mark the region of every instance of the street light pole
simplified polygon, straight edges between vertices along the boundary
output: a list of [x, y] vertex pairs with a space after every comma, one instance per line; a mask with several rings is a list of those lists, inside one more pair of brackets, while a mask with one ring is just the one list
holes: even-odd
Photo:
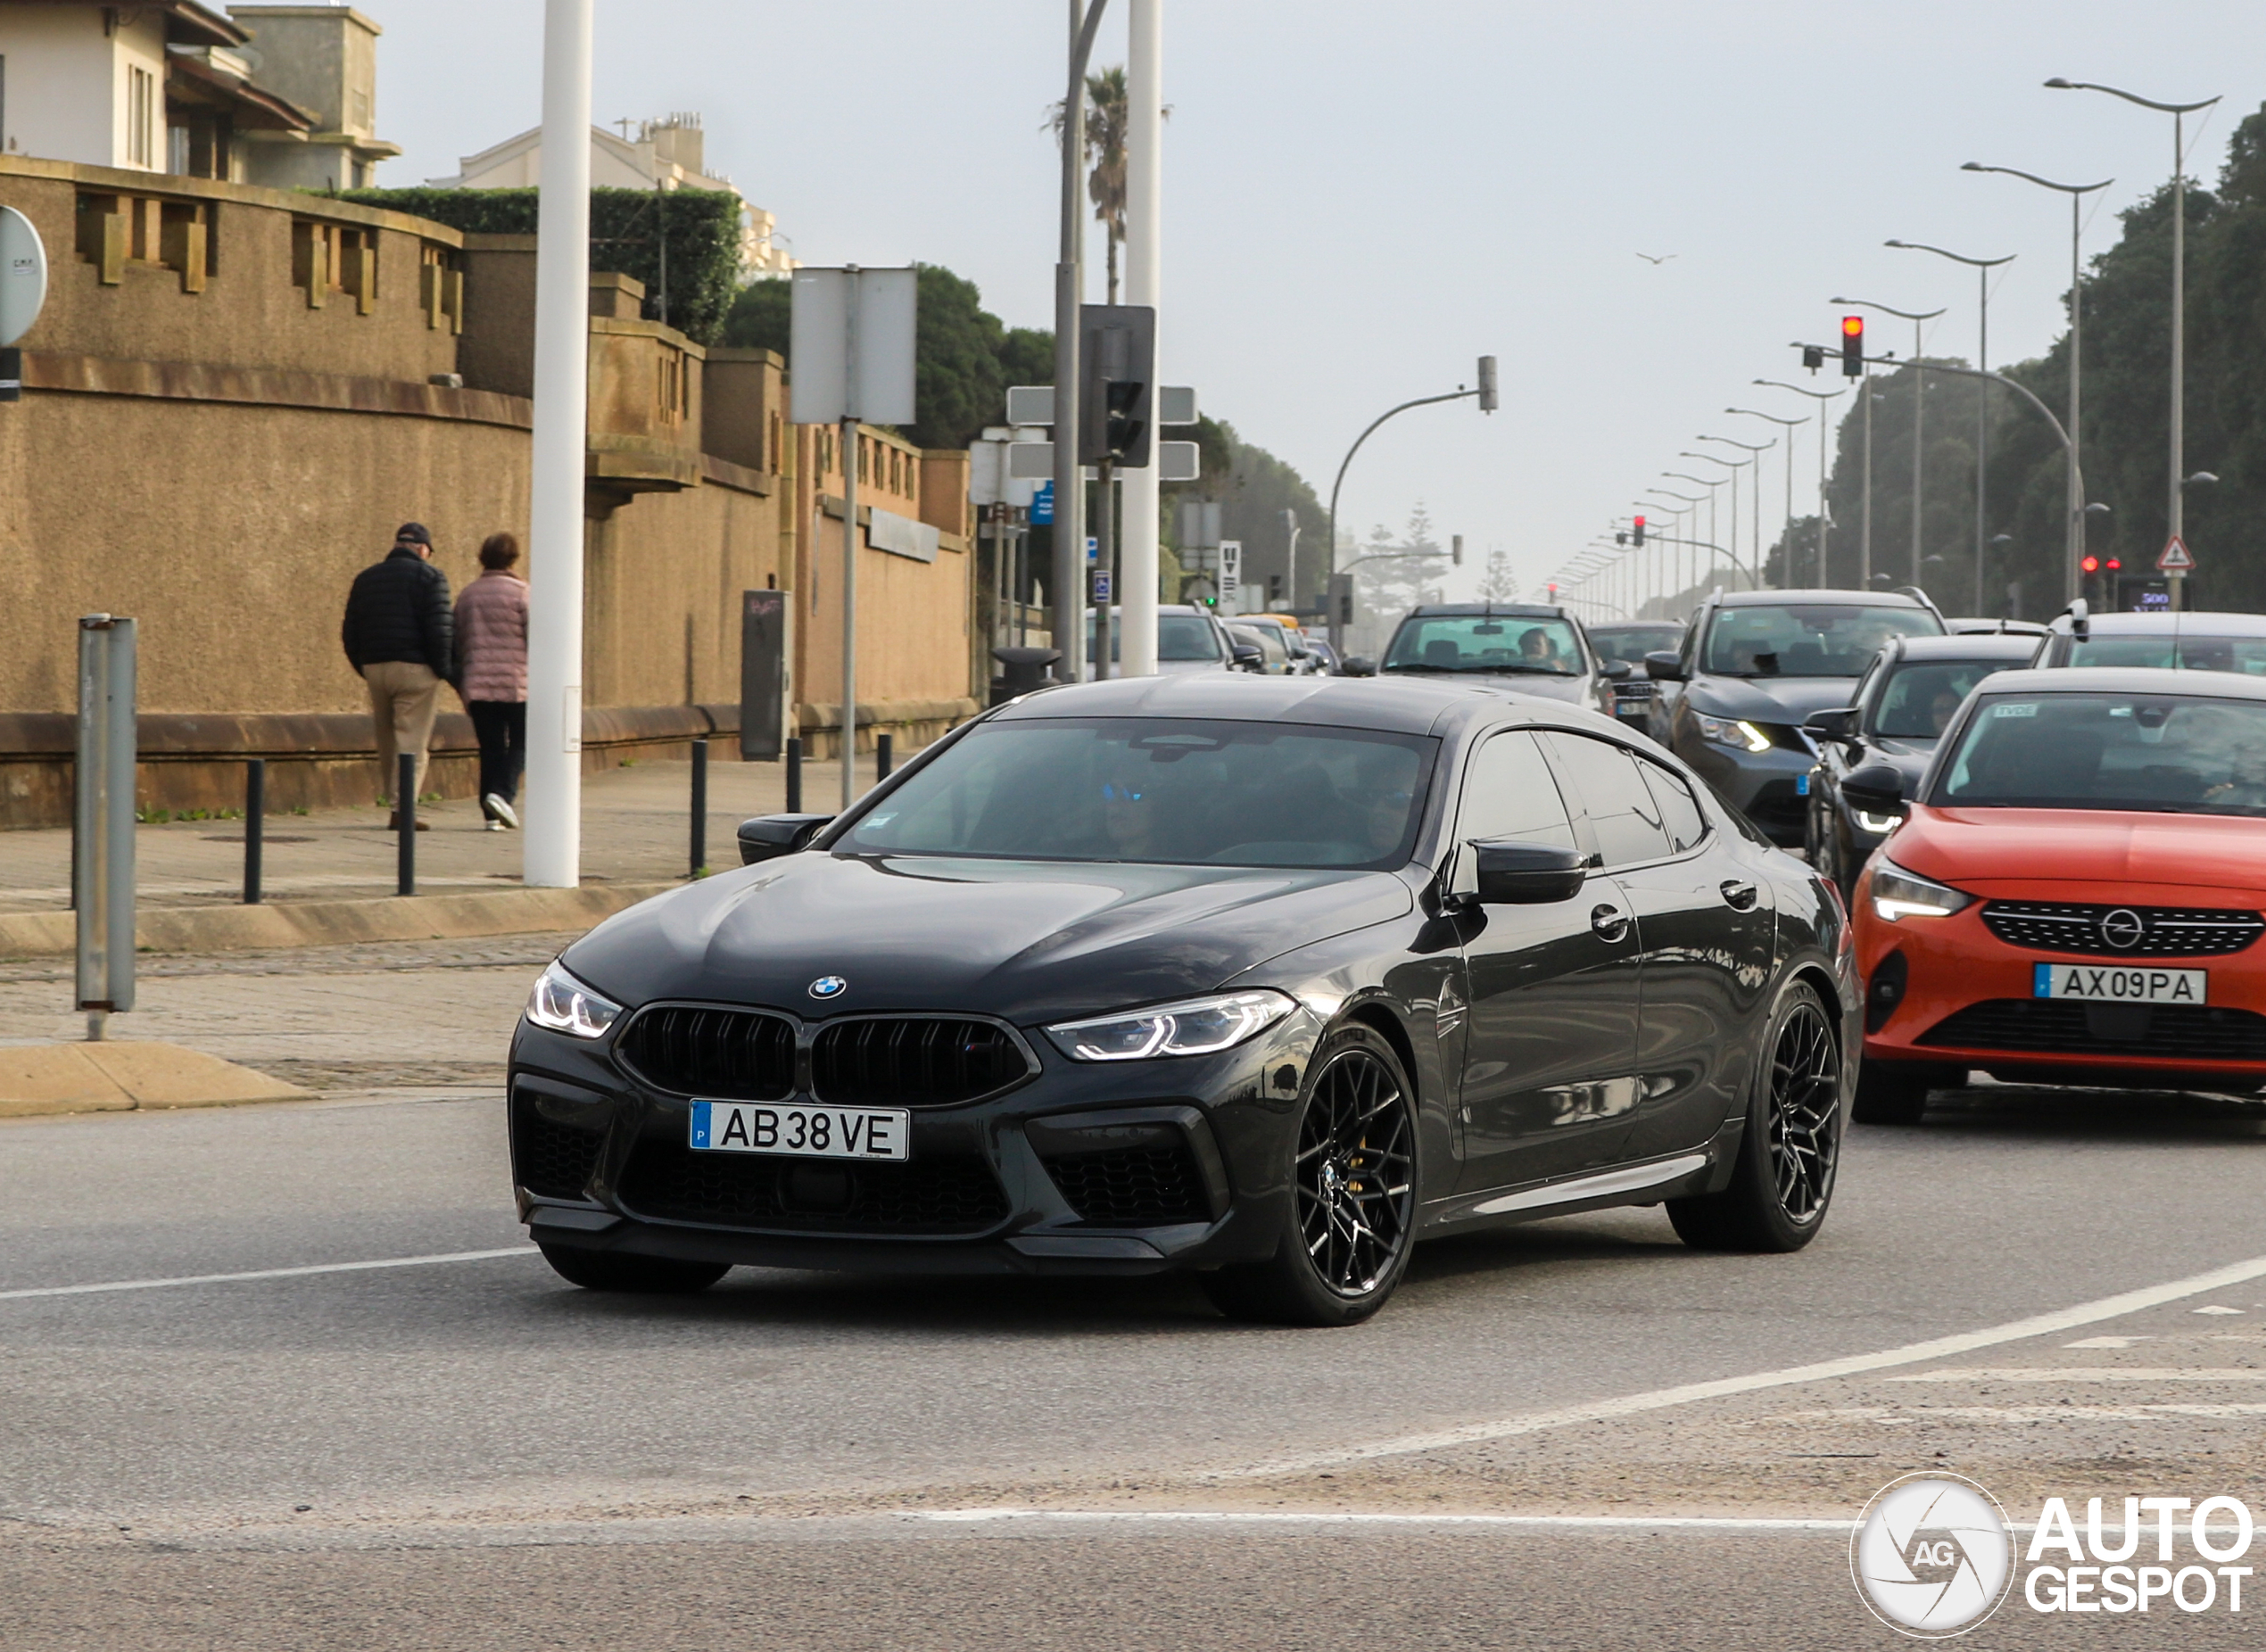
[[[1987, 469], [1989, 380], [1978, 380], [1978, 422], [1976, 450], [1974, 585], [1974, 613], [1981, 616], [1984, 607], [1984, 564], [1987, 544]], [[1891, 240], [1884, 244], [1892, 248], [1925, 251], [1976, 268], [1979, 281], [1979, 336], [1977, 368], [1988, 372], [1988, 305], [1990, 269], [2012, 261], [2015, 254], [1996, 259], [1972, 259], [1931, 245]]]
[[[1757, 445], [1712, 435], [1704, 435], [1697, 439], [1738, 447], [1750, 453], [1754, 468], [1750, 482], [1750, 499], [1752, 505], [1749, 566], [1750, 589], [1762, 589], [1759, 541], [1760, 500], [1760, 455], [1776, 445], [1775, 441]], [[1734, 569], [1736, 565], [1736, 526], [1735, 511], [1732, 539]]]
[[[1782, 538], [1786, 549], [1786, 582], [1790, 587], [1797, 583], [1791, 530], [1792, 467], [1794, 460], [1793, 429], [1808, 422], [1807, 418], [1787, 418], [1751, 409], [1727, 407], [1725, 413], [1760, 417], [1781, 426], [1786, 433], [1787, 451], [1782, 467], [1785, 485], [1784, 516]], [[1760, 514], [1757, 500], [1757, 519]]]
[[[1155, 310], [1162, 328], [1161, 277], [1162, 0], [1129, 0], [1127, 70], [1125, 301]], [[1120, 471], [1123, 522], [1120, 530], [1119, 566], [1112, 595], [1121, 608], [1120, 646], [1121, 675], [1142, 676], [1156, 674], [1161, 473], [1154, 442], [1148, 465]]]
[[[1085, 599], [1083, 467], [1079, 456], [1079, 364], [1082, 287], [1083, 220], [1079, 188], [1085, 154], [1085, 76], [1095, 35], [1108, 0], [1069, 0], [1068, 78], [1063, 110], [1059, 249], [1055, 286], [1054, 510], [1050, 624], [1053, 645], [1061, 652], [1055, 673], [1062, 681], [1078, 681], [1085, 676]], [[845, 711], [846, 722], [854, 725], [853, 708]]]
[[1964, 162], [1961, 170], [2011, 175], [2070, 196], [2072, 216], [2069, 374], [2067, 429], [2070, 439], [2065, 479], [2065, 601], [2073, 600], [2081, 592], [2081, 515], [2084, 504], [2080, 483], [2081, 425], [2080, 372], [2082, 326], [2080, 249], [2083, 195], [2108, 187], [2113, 178], [2085, 186], [2055, 183], [2021, 169]]
[[[1354, 456], [1375, 431], [1396, 415], [1418, 407], [1476, 397], [1482, 411], [1492, 413], [1496, 407], [1495, 358], [1480, 357], [1477, 370], [1479, 384], [1474, 388], [1459, 387], [1458, 392], [1413, 399], [1395, 406], [1376, 418], [1359, 435], [1342, 461], [1333, 483], [1328, 516], [1328, 541], [1324, 564], [1333, 576], [1341, 570], [1336, 566], [1337, 537], [1336, 531], [1337, 507], [1344, 477]], [[1342, 627], [1333, 605], [1329, 624], [1330, 639], [1334, 652], [1342, 649]]]
[[[1709, 489], [1707, 502], [1709, 514], [1708, 538], [1711, 546], [1717, 537], [1716, 509], [1717, 491], [1725, 481], [1724, 477], [1706, 478], [1695, 476], [1688, 473], [1662, 473], [1666, 478], [1683, 480]], [[1691, 559], [1691, 584], [1695, 590], [1702, 584], [1704, 577], [1700, 569], [1697, 553], [1695, 549]]]
[[[2156, 102], [2107, 86], [2071, 81], [2056, 77], [2044, 84], [2056, 89], [2087, 89], [2103, 92], [2138, 105], [2174, 115], [2174, 206], [2172, 275], [2168, 540], [2181, 540], [2184, 534], [2184, 211], [2185, 183], [2184, 116], [2212, 107], [2219, 97], [2182, 104]], [[2175, 571], [2171, 574], [2171, 606], [2175, 612], [2181, 609], [2185, 572]]]
[[1830, 517], [1827, 495], [1828, 474], [1828, 425], [1824, 403], [1836, 400], [1844, 391], [1819, 392], [1778, 381], [1754, 379], [1755, 385], [1785, 389], [1811, 398], [1819, 404], [1818, 417], [1821, 426], [1819, 436], [1818, 535], [1816, 552], [1817, 585], [1822, 588], [1830, 585], [1827, 554]]
[[[1723, 465], [1731, 473], [1726, 479], [1730, 491], [1729, 531], [1726, 539], [1731, 575], [1735, 589], [1738, 572], [1738, 487], [1739, 473], [1747, 467], [1758, 465], [1759, 455], [1740, 461], [1728, 461], [1710, 453], [1686, 450], [1677, 456], [1705, 460]], [[1713, 535], [1713, 525], [1711, 517], [1711, 539]]]
[[1874, 302], [1835, 297], [1828, 301], [1834, 305], [1869, 309], [1912, 321], [1915, 326], [1915, 346], [1912, 365], [1915, 375], [1915, 409], [1913, 430], [1912, 536], [1911, 554], [1912, 582], [1915, 587], [1922, 586], [1923, 561], [1923, 443], [1925, 372], [1922, 328], [1924, 322], [1947, 313], [1943, 308], [1929, 312], [1908, 312]]

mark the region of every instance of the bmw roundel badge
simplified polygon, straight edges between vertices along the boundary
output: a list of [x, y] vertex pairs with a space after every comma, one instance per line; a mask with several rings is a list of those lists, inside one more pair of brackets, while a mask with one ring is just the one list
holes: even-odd
[[812, 981], [806, 990], [814, 999], [827, 1000], [839, 996], [847, 988], [848, 983], [845, 978], [836, 975], [825, 975]]

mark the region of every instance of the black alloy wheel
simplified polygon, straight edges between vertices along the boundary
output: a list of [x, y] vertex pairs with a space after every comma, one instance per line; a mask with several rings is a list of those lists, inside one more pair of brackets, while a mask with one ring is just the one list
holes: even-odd
[[539, 1248], [551, 1269], [569, 1283], [593, 1291], [643, 1294], [691, 1294], [707, 1289], [729, 1271], [729, 1265], [688, 1261], [617, 1251], [602, 1251], [540, 1242]]
[[1799, 981], [1785, 989], [1769, 1025], [1766, 1060], [1758, 1071], [1732, 1180], [1720, 1193], [1667, 1201], [1668, 1214], [1680, 1238], [1698, 1249], [1783, 1252], [1801, 1249], [1819, 1232], [1832, 1194], [1841, 1141], [1842, 1059], [1832, 1025], [1815, 990]]
[[1356, 1324], [1377, 1311], [1399, 1284], [1412, 1250], [1417, 1203], [1416, 1121], [1412, 1089], [1392, 1046], [1370, 1027], [1352, 1023], [1331, 1032], [1317, 1052], [1289, 1166], [1287, 1218], [1276, 1256], [1266, 1263], [1227, 1268], [1204, 1276], [1204, 1288], [1215, 1305], [1230, 1317], [1306, 1326]]

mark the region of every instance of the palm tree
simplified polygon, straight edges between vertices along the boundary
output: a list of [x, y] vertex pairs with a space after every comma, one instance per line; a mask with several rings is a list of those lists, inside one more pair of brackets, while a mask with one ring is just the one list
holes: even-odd
[[[1107, 302], [1119, 302], [1119, 253], [1126, 235], [1127, 183], [1127, 145], [1129, 116], [1126, 70], [1120, 64], [1092, 72], [1087, 77], [1084, 156], [1092, 160], [1088, 186], [1096, 219], [1105, 227], [1107, 236]], [[1060, 139], [1064, 123], [1064, 105], [1059, 101], [1052, 108], [1048, 126]]]

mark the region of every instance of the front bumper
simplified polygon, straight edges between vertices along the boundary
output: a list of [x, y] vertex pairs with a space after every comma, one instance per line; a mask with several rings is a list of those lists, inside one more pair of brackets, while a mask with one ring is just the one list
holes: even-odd
[[1302, 1011], [1238, 1048], [1212, 1056], [1112, 1063], [1073, 1062], [1030, 1035], [1039, 1070], [1012, 1090], [972, 1103], [914, 1109], [908, 1161], [889, 1165], [699, 1151], [689, 1147], [691, 1096], [655, 1087], [614, 1057], [612, 1038], [585, 1043], [522, 1024], [513, 1044], [509, 1100], [517, 1213], [539, 1242], [682, 1260], [801, 1268], [970, 1274], [1137, 1274], [1261, 1260], [1273, 1253], [1288, 1205], [1289, 1138], [1319, 1027]]
[[[2005, 1080], [2135, 1087], [2193, 1087], [2250, 1090], [2266, 1086], [2266, 946], [2235, 954], [2159, 957], [2057, 953], [2009, 945], [1992, 934], [1982, 920], [1982, 899], [1948, 917], [1881, 921], [1870, 911], [1870, 871], [1859, 881], [1856, 903], [1858, 963], [1865, 987], [1865, 1061], [1930, 1066], [1947, 1071], [1983, 1070]], [[2208, 973], [2208, 1004], [2193, 1007], [2095, 1005], [2033, 996], [2034, 969], [2040, 962], [2204, 969]], [[2178, 892], [2157, 887], [2138, 898], [2132, 890], [2057, 885], [2019, 898], [2148, 904], [2181, 904]]]
[[1733, 749], [1702, 737], [1683, 718], [1673, 749], [1728, 802], [1781, 847], [1799, 848], [1804, 845], [1808, 802], [1803, 788], [1816, 759], [1813, 752], [1777, 744], [1762, 752]]

